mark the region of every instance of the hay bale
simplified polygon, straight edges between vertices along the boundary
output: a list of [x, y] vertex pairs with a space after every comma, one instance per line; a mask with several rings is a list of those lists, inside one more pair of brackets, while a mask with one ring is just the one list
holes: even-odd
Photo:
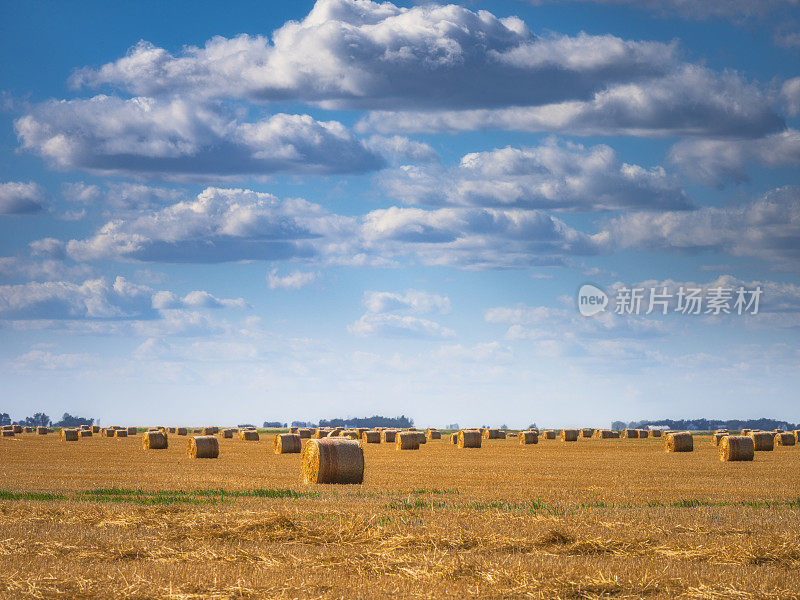
[[662, 431], [657, 429], [653, 430], [650, 430], [650, 436], [654, 438], [660, 438], [662, 435]]
[[457, 445], [460, 448], [481, 448], [482, 436], [481, 431], [477, 429], [470, 429], [468, 430], [462, 430], [458, 432]]
[[437, 440], [441, 439], [441, 434], [437, 429], [433, 428], [428, 428], [426, 431], [426, 435], [427, 439], [432, 440]]
[[[483, 439], [501, 439], [501, 433], [500, 429], [483, 429], [482, 432]], [[504, 438], [504, 435], [502, 435], [502, 438]]]
[[248, 429], [240, 431], [240, 438], [244, 441], [259, 441], [260, 439], [259, 433], [253, 429]]
[[117, 429], [113, 431], [113, 436], [117, 438], [124, 438], [128, 437], [128, 430], [126, 429]]
[[319, 440], [315, 439], [309, 440], [302, 452], [301, 465], [301, 474], [303, 483], [308, 484], [363, 484], [364, 468], [364, 460], [363, 449], [360, 443], [346, 438], [328, 438]]
[[213, 436], [193, 436], [188, 439], [187, 452], [190, 458], [218, 458], [219, 454], [219, 444], [217, 438]]
[[289, 429], [289, 433], [295, 434], [298, 433], [299, 429], [299, 428], [295, 426], [291, 426]]
[[234, 435], [234, 429], [226, 428], [221, 431], [221, 436], [224, 438], [228, 439], [232, 439]]
[[737, 436], [725, 435], [720, 440], [718, 449], [720, 460], [725, 462], [730, 461], [752, 461], [754, 457], [754, 443], [751, 437], [745, 436]]
[[175, 434], [180, 436], [184, 436], [188, 435], [188, 429], [184, 427], [178, 427], [177, 426]]
[[175, 427], [169, 427], [168, 429], [168, 433], [172, 434], [176, 434], [177, 432], [177, 428]]
[[615, 439], [619, 437], [619, 432], [611, 431], [613, 430], [604, 429], [602, 430], [596, 430], [594, 436], [595, 438], [600, 439]]
[[294, 433], [287, 433], [283, 434], [276, 434], [274, 440], [274, 450], [275, 454], [279, 454], [300, 453], [302, 444], [299, 434]]
[[168, 440], [167, 435], [160, 431], [148, 431], [143, 433], [142, 443], [143, 449], [150, 450], [167, 449], [168, 445]]
[[419, 432], [413, 431], [401, 431], [396, 433], [395, 438], [395, 446], [396, 450], [418, 450], [420, 445], [420, 439]]
[[796, 442], [800, 442], [800, 429], [796, 430], [793, 431], [795, 439]]
[[623, 429], [621, 432], [620, 437], [624, 439], [638, 439], [638, 433], [639, 433], [637, 429]]
[[774, 435], [769, 432], [750, 432], [749, 437], [754, 441], [754, 451], [773, 451], [774, 447]]
[[131, 436], [136, 435], [138, 431], [137, 427], [127, 427], [126, 429], [127, 435]]
[[693, 451], [693, 435], [689, 432], [670, 432], [664, 437], [665, 449], [666, 452], [689, 452]]
[[785, 432], [775, 434], [775, 443], [779, 446], [795, 446], [795, 437], [793, 433]]
[[385, 429], [381, 431], [381, 442], [386, 443], [394, 443], [396, 438], [397, 430], [391, 429]]
[[310, 428], [298, 428], [298, 435], [300, 435], [301, 439], [309, 439], [311, 438], [313, 434], [313, 430]]
[[78, 429], [66, 429], [62, 428], [60, 433], [60, 437], [61, 441], [79, 441], [79, 433]]
[[649, 436], [649, 431], [644, 429], [640, 429], [639, 431], [638, 429], [638, 437], [641, 439], [647, 439]]
[[719, 446], [720, 442], [724, 437], [728, 436], [728, 432], [722, 433], [724, 432], [717, 432], [712, 435], [712, 440], [715, 446]]
[[457, 443], [458, 437], [458, 432], [454, 432], [450, 434], [450, 443], [454, 445], [458, 444]]
[[381, 443], [381, 432], [376, 430], [369, 430], [362, 433], [362, 439], [364, 443]]
[[416, 434], [418, 439], [418, 444], [423, 445], [427, 443], [427, 439], [425, 433], [421, 431], [415, 431], [414, 433]]
[[36, 431], [37, 435], [45, 435], [49, 432], [47, 427], [44, 427], [40, 426], [36, 428]]
[[348, 429], [350, 430], [345, 430], [341, 432], [340, 437], [344, 437], [355, 440], [360, 440], [361, 434], [358, 429]]
[[321, 439], [327, 437], [331, 430], [330, 428], [326, 428], [320, 427], [315, 430], [315, 431], [312, 437], [314, 439]]
[[203, 427], [200, 432], [202, 436], [214, 435], [216, 432], [214, 427]]
[[13, 425], [12, 428], [13, 433], [16, 434], [21, 434], [23, 431], [23, 427], [20, 425]]
[[560, 440], [563, 442], [574, 442], [578, 440], [579, 430], [575, 429], [562, 429], [560, 433]]
[[556, 439], [556, 434], [555, 430], [545, 430], [542, 435], [543, 439], [552, 440]]
[[580, 431], [580, 437], [587, 439], [592, 438], [594, 435], [595, 430], [592, 428], [582, 428]]
[[84, 429], [79, 431], [79, 437], [93, 437], [93, 432], [89, 429]]
[[35, 432], [35, 428], [33, 427], [27, 426], [23, 428], [24, 433], [33, 433]]
[[523, 445], [534, 444], [538, 444], [538, 434], [533, 431], [524, 431], [520, 432], [518, 436], [519, 444]]
[[12, 429], [3, 429], [2, 432], [2, 437], [14, 437], [15, 435]]

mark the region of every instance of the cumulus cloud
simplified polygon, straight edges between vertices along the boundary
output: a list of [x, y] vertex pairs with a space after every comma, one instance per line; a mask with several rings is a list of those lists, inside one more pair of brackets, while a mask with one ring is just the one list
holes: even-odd
[[97, 361], [97, 357], [89, 354], [81, 353], [54, 353], [49, 351], [34, 349], [18, 357], [13, 361], [12, 366], [17, 369], [23, 371], [37, 371], [46, 370], [50, 371], [82, 369]]
[[373, 313], [407, 311], [420, 314], [435, 312], [445, 314], [450, 312], [450, 301], [448, 297], [429, 293], [424, 291], [410, 289], [403, 294], [390, 292], [370, 291], [365, 292], [363, 302], [368, 311]]
[[[776, 12], [780, 12], [797, 6], [797, 0], [760, 0], [756, 2], [749, 0], [704, 0], [700, 1], [692, 0], [567, 0], [574, 2], [590, 2], [602, 4], [630, 6], [664, 15], [676, 14], [684, 18], [701, 19], [723, 18], [737, 21], [747, 18], [760, 18]], [[527, 0], [534, 4], [542, 4], [549, 0]]]
[[192, 309], [213, 308], [234, 308], [243, 309], [249, 306], [247, 302], [242, 298], [234, 299], [221, 299], [216, 297], [204, 290], [196, 290], [188, 293], [184, 297], [180, 298], [173, 293], [168, 291], [160, 291], [154, 294], [152, 298], [152, 302], [153, 308], [161, 310], [165, 309], [188, 308]]
[[15, 215], [35, 213], [43, 210], [46, 198], [46, 194], [43, 188], [37, 184], [32, 182], [0, 182], [0, 216], [9, 215]]
[[85, 280], [91, 277], [93, 273], [92, 268], [85, 264], [72, 264], [57, 258], [0, 257], [0, 280], [9, 281], [13, 280], [32, 281], [77, 280]]
[[365, 143], [368, 148], [382, 155], [392, 162], [432, 162], [438, 160], [438, 155], [434, 149], [429, 145], [425, 143], [415, 141], [403, 136], [384, 136], [374, 135], [367, 139]]
[[62, 193], [66, 200], [86, 206], [97, 205], [104, 209], [104, 213], [117, 215], [121, 213], [150, 210], [188, 198], [185, 190], [161, 187], [125, 182], [105, 182], [103, 186], [81, 182], [70, 182], [62, 185]]
[[729, 181], [740, 182], [747, 180], [747, 165], [751, 163], [770, 168], [775, 168], [789, 166], [793, 167], [800, 166], [800, 131], [793, 129], [788, 130], [761, 138], [752, 140], [684, 140], [674, 145], [669, 152], [669, 158], [682, 172], [695, 181], [709, 185], [722, 186]]
[[270, 289], [278, 289], [297, 290], [316, 281], [319, 277], [319, 273], [313, 272], [293, 271], [285, 275], [279, 275], [278, 270], [273, 268], [267, 275], [268, 284]]
[[785, 121], [776, 114], [765, 95], [755, 86], [744, 81], [735, 73], [716, 74], [703, 66], [685, 65], [668, 75], [630, 83], [612, 85], [594, 93], [590, 99], [571, 100], [539, 106], [519, 106], [491, 109], [424, 111], [372, 111], [355, 127], [359, 132], [404, 133], [457, 132], [461, 131], [494, 129], [516, 131], [566, 133], [576, 135], [624, 135], [654, 137], [661, 136], [724, 136], [755, 137], [782, 129]]
[[381, 177], [382, 184], [389, 195], [411, 204], [478, 206], [502, 206], [570, 210], [593, 210], [631, 208], [672, 209], [690, 208], [691, 204], [676, 180], [659, 167], [649, 169], [620, 161], [613, 149], [605, 145], [589, 147], [550, 140], [542, 146], [523, 148], [510, 147], [465, 155], [458, 166], [450, 168], [405, 166], [391, 171]]
[[736, 256], [755, 257], [768, 261], [772, 267], [796, 271], [800, 254], [800, 187], [788, 186], [770, 191], [754, 201], [741, 206], [719, 208], [707, 207], [695, 211], [654, 213], [650, 212], [630, 213], [611, 220], [606, 229], [609, 244], [618, 248], [695, 251], [702, 250], [728, 253]]
[[260, 121], [242, 122], [216, 108], [183, 98], [159, 99], [140, 97], [128, 99], [101, 95], [88, 99], [50, 101], [34, 105], [28, 113], [15, 121], [15, 130], [23, 148], [41, 156], [57, 168], [67, 170], [79, 169], [102, 174], [144, 175], [168, 178], [255, 174], [282, 172], [309, 174], [344, 173], [360, 173], [380, 167], [383, 160], [367, 148], [342, 125], [336, 121], [320, 122], [307, 115], [276, 114]]
[[[781, 97], [787, 112], [791, 116], [797, 116], [800, 112], [800, 77], [796, 77], [783, 82], [781, 89]], [[798, 40], [798, 45], [800, 45], [800, 40]]]
[[437, 339], [454, 337], [455, 332], [433, 321], [412, 316], [389, 313], [379, 313], [367, 312], [360, 318], [348, 326], [348, 331], [358, 337], [375, 337]]
[[424, 106], [458, 108], [549, 103], [569, 98], [584, 98], [608, 84], [665, 72], [676, 60], [675, 46], [654, 42], [633, 42], [608, 35], [535, 37], [518, 17], [498, 18], [486, 11], [474, 12], [456, 5], [429, 5], [401, 8], [388, 2], [378, 3], [362, 0], [318, 0], [308, 16], [300, 22], [290, 21], [273, 33], [272, 37], [241, 35], [231, 39], [215, 36], [202, 47], [187, 47], [177, 56], [144, 41], [129, 50], [125, 57], [96, 69], [86, 68], [76, 72], [72, 84], [93, 86], [112, 85], [140, 95], [196, 94], [217, 97], [237, 96], [258, 100], [301, 100], [335, 108], [407, 108]]

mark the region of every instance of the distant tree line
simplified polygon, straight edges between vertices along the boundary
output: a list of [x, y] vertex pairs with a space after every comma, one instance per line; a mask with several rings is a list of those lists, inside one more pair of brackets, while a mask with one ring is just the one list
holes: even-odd
[[94, 418], [88, 418], [73, 416], [68, 413], [63, 413], [62, 420], [54, 424], [54, 426], [59, 427], [66, 427], [71, 428], [78, 427], [82, 425], [88, 425], [90, 426], [94, 424]]
[[750, 429], [770, 430], [775, 429], [795, 430], [800, 428], [799, 424], [778, 420], [765, 418], [742, 420], [701, 419], [682, 419], [678, 420], [666, 419], [635, 421], [627, 423], [620, 421], [614, 421], [611, 429], [643, 428], [655, 425], [666, 425], [669, 429], [706, 431], [720, 429], [729, 429], [733, 430]]
[[266, 428], [284, 428], [288, 427], [288, 424], [277, 421], [267, 421], [263, 422], [263, 427]]
[[319, 427], [365, 427], [372, 428], [379, 427], [402, 428], [413, 427], [414, 421], [402, 415], [399, 417], [385, 417], [376, 415], [371, 417], [361, 418], [351, 418], [341, 419], [343, 418], [323, 419], [319, 421]]
[[48, 427], [52, 426], [59, 427], [78, 427], [82, 425], [93, 425], [96, 419], [73, 416], [68, 413], [64, 413], [60, 421], [53, 423], [50, 417], [46, 414], [42, 412], [37, 412], [32, 415], [17, 421], [13, 421], [8, 413], [0, 413], [0, 426], [13, 424], [31, 427], [43, 426]]

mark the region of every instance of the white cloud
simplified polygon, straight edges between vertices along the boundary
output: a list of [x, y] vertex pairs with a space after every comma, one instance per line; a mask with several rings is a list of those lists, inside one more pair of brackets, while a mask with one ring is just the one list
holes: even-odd
[[[704, 0], [700, 1], [694, 0], [567, 0], [574, 2], [589, 2], [616, 5], [628, 5], [636, 8], [649, 10], [664, 15], [676, 14], [686, 18], [695, 19], [703, 19], [724, 18], [737, 21], [747, 18], [757, 18], [764, 17], [772, 13], [790, 9], [797, 6], [797, 0]], [[549, 0], [527, 0], [534, 4], [543, 4]]]
[[[787, 112], [791, 116], [797, 116], [800, 112], [800, 77], [796, 77], [783, 82], [781, 90], [781, 97]], [[800, 45], [800, 35], [797, 43]]]
[[693, 211], [656, 213], [648, 212], [630, 213], [611, 220], [607, 227], [608, 243], [619, 248], [634, 248], [664, 251], [675, 250], [691, 251], [706, 250], [731, 254], [736, 256], [755, 257], [769, 261], [770, 266], [783, 269], [796, 270], [800, 256], [800, 188], [789, 186], [770, 191], [751, 203], [726, 208], [708, 207]]
[[457, 167], [446, 168], [438, 166], [426, 167], [405, 166], [386, 173], [381, 177], [381, 183], [389, 195], [411, 204], [465, 206], [496, 206], [577, 210], [594, 210], [628, 208], [687, 209], [691, 204], [676, 180], [659, 167], [649, 169], [620, 161], [613, 149], [605, 145], [586, 147], [551, 139], [541, 146], [522, 148], [509, 147], [464, 155]]
[[694, 180], [709, 185], [723, 186], [728, 181], [741, 182], [747, 180], [747, 164], [753, 163], [770, 168], [789, 166], [800, 166], [800, 131], [793, 129], [788, 130], [758, 139], [742, 140], [686, 140], [677, 143], [669, 152], [669, 158], [682, 172]]
[[34, 259], [19, 257], [0, 257], [0, 279], [5, 280], [44, 281], [65, 280], [85, 280], [91, 278], [94, 270], [86, 264], [71, 264], [57, 258]]
[[407, 311], [414, 313], [421, 314], [436, 312], [442, 314], [448, 314], [451, 308], [449, 297], [429, 293], [424, 291], [409, 289], [403, 294], [390, 292], [368, 291], [364, 293], [363, 304], [368, 311], [373, 313]]
[[610, 35], [534, 36], [518, 17], [498, 18], [486, 11], [474, 12], [456, 5], [429, 5], [401, 8], [388, 2], [378, 3], [362, 0], [319, 0], [306, 18], [299, 22], [290, 21], [272, 34], [272, 43], [267, 37], [243, 35], [230, 39], [215, 36], [201, 48], [188, 46], [178, 56], [142, 41], [123, 58], [95, 69], [78, 70], [72, 81], [76, 85], [114, 85], [139, 95], [191, 94], [215, 97], [244, 97], [257, 100], [300, 100], [337, 108], [405, 108], [425, 106], [447, 108], [539, 104], [584, 97], [611, 83], [662, 73], [676, 62], [674, 45], [628, 41]]
[[89, 354], [81, 353], [57, 353], [41, 350], [33, 350], [17, 357], [13, 362], [13, 367], [21, 371], [38, 371], [45, 370], [52, 371], [84, 369], [91, 364], [97, 362], [97, 357]]
[[358, 337], [403, 337], [429, 339], [449, 338], [454, 336], [455, 332], [435, 322], [409, 315], [402, 315], [390, 313], [380, 313], [368, 312], [348, 327], [348, 331]]
[[128, 99], [100, 95], [93, 98], [45, 102], [33, 106], [27, 114], [15, 121], [15, 130], [23, 148], [40, 155], [57, 168], [67, 170], [79, 169], [102, 174], [145, 175], [166, 178], [200, 178], [225, 175], [265, 174], [279, 172], [313, 174], [365, 172], [380, 167], [383, 160], [368, 149], [337, 121], [320, 122], [307, 115], [276, 114], [257, 122], [241, 122], [217, 108], [180, 98], [162, 100], [143, 97]]
[[403, 136], [384, 136], [374, 135], [366, 140], [365, 145], [370, 149], [384, 156], [389, 160], [393, 162], [433, 162], [438, 160], [438, 155], [434, 149], [428, 144], [411, 140]]
[[270, 289], [282, 289], [297, 290], [316, 281], [319, 277], [319, 273], [313, 272], [293, 271], [283, 276], [279, 275], [277, 269], [273, 269], [267, 275], [268, 284]]
[[518, 106], [490, 109], [426, 111], [412, 110], [400, 112], [372, 111], [355, 128], [361, 132], [398, 133], [454, 132], [493, 129], [515, 131], [566, 133], [576, 135], [625, 135], [650, 137], [665, 136], [723, 136], [756, 137], [782, 129], [785, 122], [774, 111], [765, 95], [755, 86], [747, 83], [734, 73], [717, 74], [706, 68], [693, 65], [684, 65], [668, 75], [626, 83], [610, 85], [598, 90], [589, 99], [570, 99], [540, 106]]
[[43, 188], [37, 184], [32, 182], [0, 182], [0, 216], [26, 214], [35, 213], [43, 210], [46, 198], [46, 194]]
[[173, 189], [126, 182], [107, 182], [102, 186], [80, 182], [62, 184], [62, 193], [68, 201], [88, 206], [93, 205], [100, 205], [105, 209], [104, 214], [118, 215], [128, 212], [151, 210], [186, 199], [188, 194], [182, 189]]
[[168, 291], [159, 291], [152, 295], [152, 307], [159, 310], [181, 308], [194, 309], [232, 308], [244, 309], [249, 307], [248, 303], [242, 298], [234, 299], [221, 299], [214, 296], [206, 291], [200, 290], [195, 290], [180, 298], [173, 293]]

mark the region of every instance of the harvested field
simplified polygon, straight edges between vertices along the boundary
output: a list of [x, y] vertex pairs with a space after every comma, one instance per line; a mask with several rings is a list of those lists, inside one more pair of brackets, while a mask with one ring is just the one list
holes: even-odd
[[182, 443], [157, 452], [143, 452], [140, 438], [87, 437], [66, 445], [55, 436], [20, 435], [0, 440], [0, 471], [5, 491], [0, 492], [3, 532], [0, 548], [5, 574], [0, 581], [0, 596], [19, 598], [353, 598], [353, 589], [368, 589], [374, 598], [649, 598], [725, 599], [796, 598], [800, 583], [800, 553], [795, 542], [800, 534], [800, 454], [796, 447], [778, 446], [745, 462], [721, 462], [711, 436], [697, 436], [694, 452], [664, 453], [662, 440], [587, 439], [578, 444], [542, 443], [525, 448], [516, 439], [484, 440], [481, 448], [465, 452], [447, 441], [433, 440], [415, 452], [396, 452], [392, 444], [363, 444], [365, 468], [363, 485], [301, 485], [299, 454], [276, 455], [270, 446], [219, 437], [219, 459], [207, 461], [190, 459]]

